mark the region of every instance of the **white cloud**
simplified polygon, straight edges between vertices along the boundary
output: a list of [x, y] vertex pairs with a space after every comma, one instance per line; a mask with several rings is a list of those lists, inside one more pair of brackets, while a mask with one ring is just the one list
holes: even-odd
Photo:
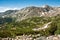
[[19, 8], [14, 8], [4, 7], [0, 7], [0, 12], [3, 12], [7, 10], [19, 10]]

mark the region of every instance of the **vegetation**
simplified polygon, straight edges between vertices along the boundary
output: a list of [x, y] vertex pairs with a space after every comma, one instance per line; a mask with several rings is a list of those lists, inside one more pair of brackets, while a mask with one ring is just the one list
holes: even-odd
[[[19, 22], [14, 22], [16, 21], [11, 18], [6, 18], [2, 19], [0, 18], [2, 20], [0, 20], [2, 23], [0, 25], [1, 26], [0, 31], [0, 37], [15, 37], [17, 35], [28, 34], [26, 35], [33, 34], [41, 34], [41, 36], [45, 36], [57, 34], [60, 34], [60, 15], [53, 17], [35, 17], [26, 19]], [[34, 31], [31, 29], [35, 28], [43, 27], [41, 26], [45, 24], [46, 23], [47, 23], [49, 22], [53, 22], [49, 25], [49, 28], [42, 30], [38, 31]]]

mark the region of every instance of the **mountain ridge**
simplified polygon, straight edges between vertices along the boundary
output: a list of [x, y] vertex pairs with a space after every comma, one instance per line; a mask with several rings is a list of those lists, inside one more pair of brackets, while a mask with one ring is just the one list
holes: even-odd
[[17, 18], [17, 21], [20, 21], [24, 19], [35, 17], [42, 17], [40, 16], [49, 17], [55, 16], [59, 14], [60, 14], [59, 10], [60, 12], [60, 8], [58, 7], [52, 7], [48, 5], [43, 6], [45, 7], [38, 7], [32, 6], [24, 8], [21, 9], [16, 12], [14, 12], [11, 14], [6, 15], [9, 16], [13, 18]]

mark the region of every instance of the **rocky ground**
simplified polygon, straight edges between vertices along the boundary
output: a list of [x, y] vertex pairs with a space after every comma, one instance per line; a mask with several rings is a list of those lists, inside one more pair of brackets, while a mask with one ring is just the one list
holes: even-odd
[[41, 38], [39, 34], [36, 35], [29, 35], [17, 36], [14, 38], [0, 38], [0, 40], [60, 40], [60, 35], [59, 35], [55, 36], [57, 35], [47, 36], [49, 37], [41, 36]]

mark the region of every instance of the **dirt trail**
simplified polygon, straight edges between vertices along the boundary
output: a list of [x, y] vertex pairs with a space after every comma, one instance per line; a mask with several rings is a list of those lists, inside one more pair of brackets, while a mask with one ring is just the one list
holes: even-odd
[[43, 25], [43, 27], [39, 28], [35, 28], [31, 30], [37, 31], [48, 28], [49, 26], [48, 25], [52, 22], [48, 22], [48, 23]]

